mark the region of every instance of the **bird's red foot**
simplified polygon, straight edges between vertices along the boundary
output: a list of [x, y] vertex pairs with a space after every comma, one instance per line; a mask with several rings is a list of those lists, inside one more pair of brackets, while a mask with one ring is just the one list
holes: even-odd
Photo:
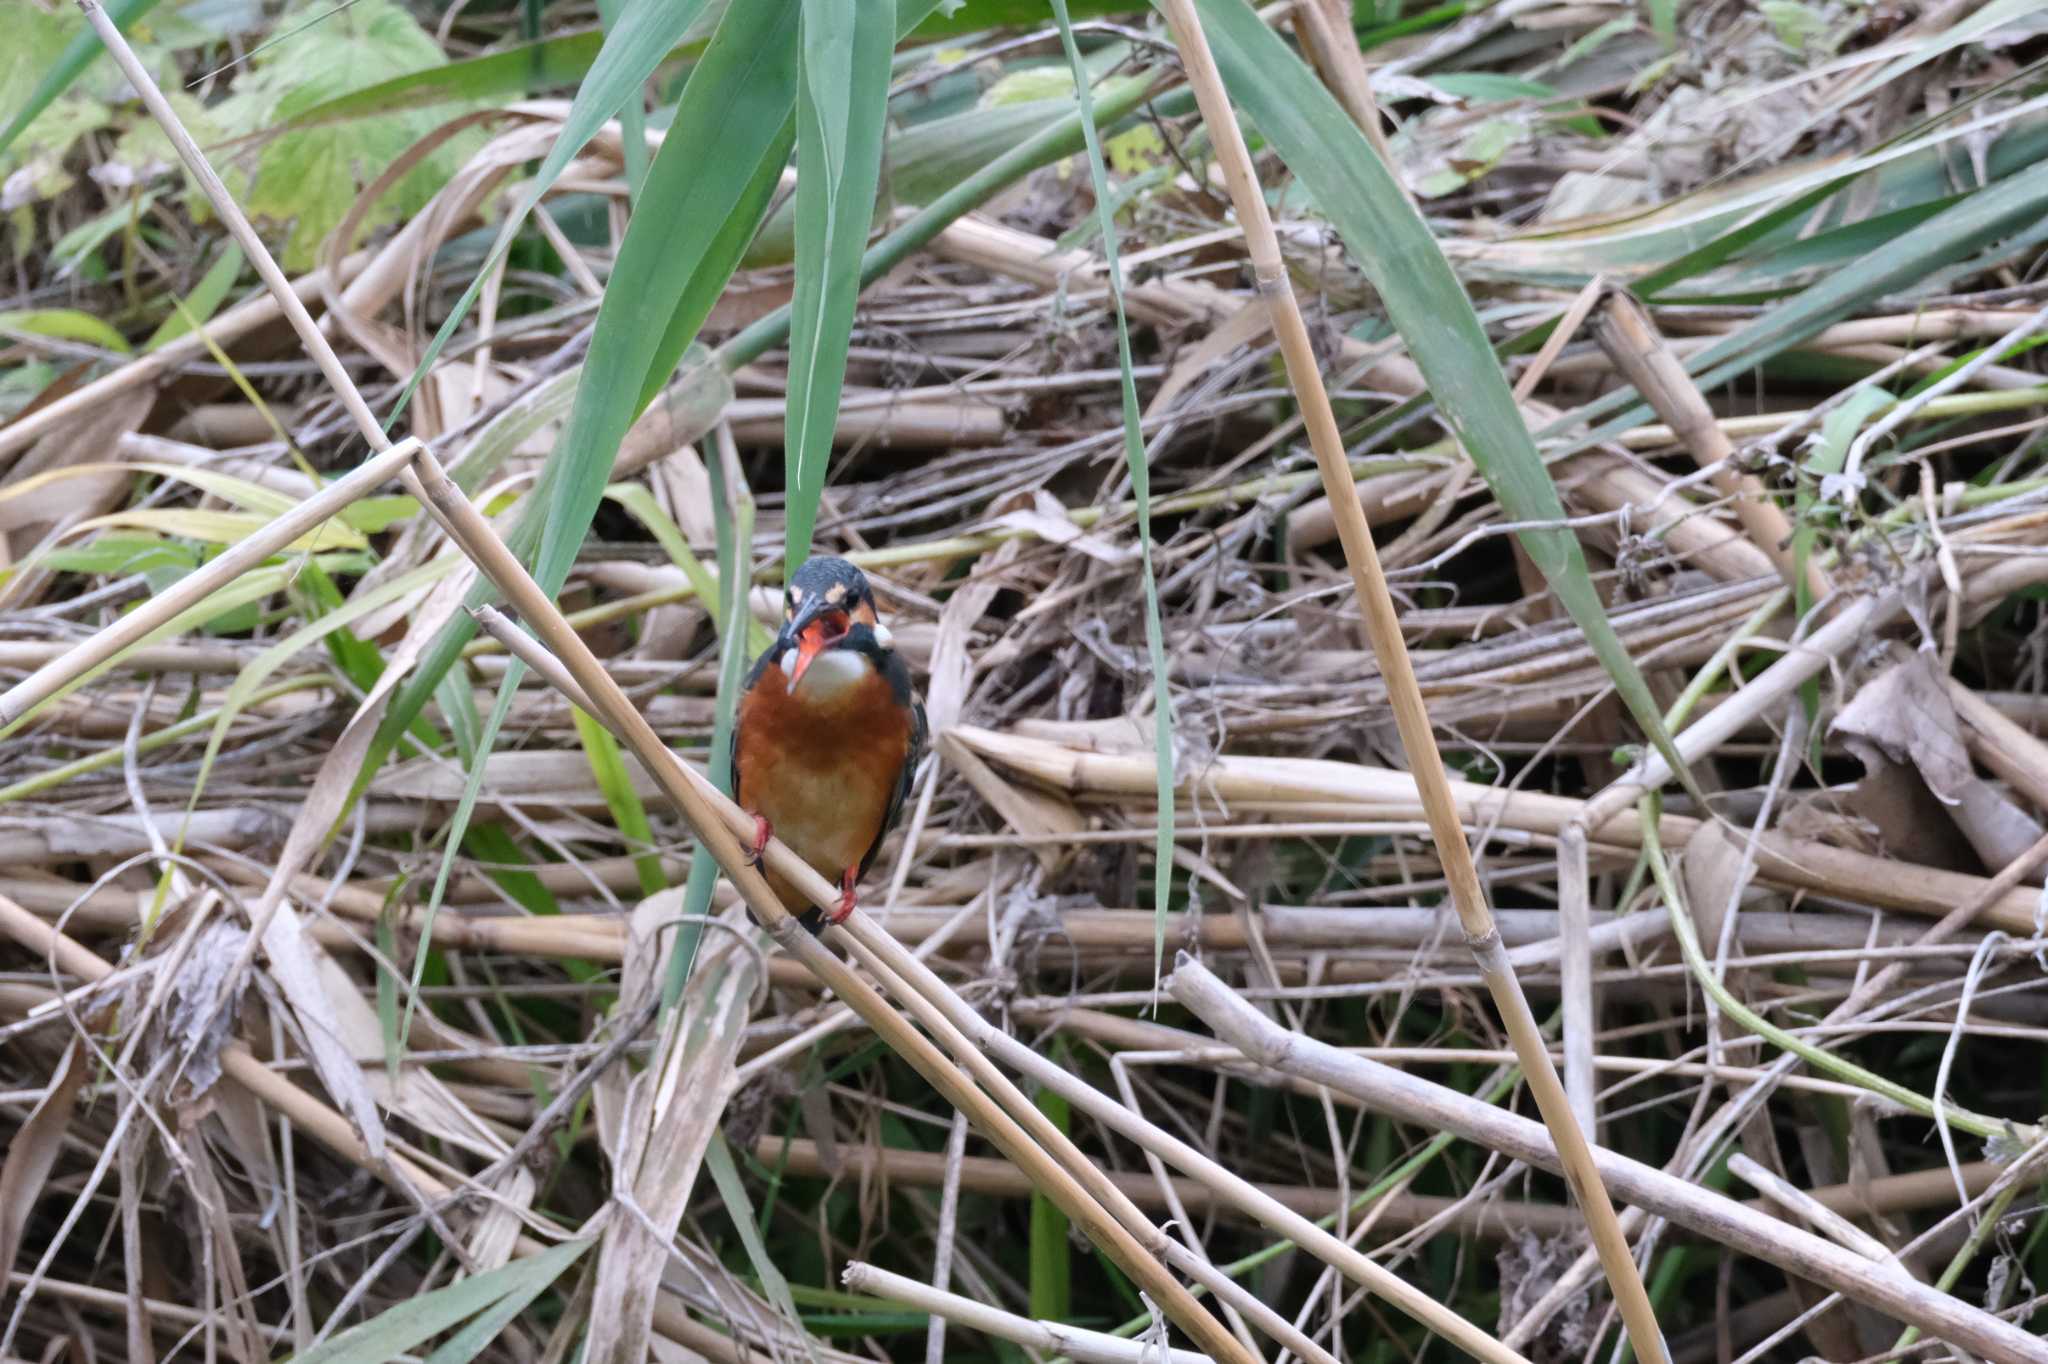
[[841, 884], [842, 890], [841, 896], [828, 916], [828, 921], [832, 924], [841, 924], [857, 908], [857, 899], [855, 883], [858, 873], [856, 868], [849, 868], [844, 871]]
[[755, 835], [748, 852], [750, 863], [757, 869], [762, 867], [766, 848], [773, 835], [771, 822], [766, 818], [755, 814]]

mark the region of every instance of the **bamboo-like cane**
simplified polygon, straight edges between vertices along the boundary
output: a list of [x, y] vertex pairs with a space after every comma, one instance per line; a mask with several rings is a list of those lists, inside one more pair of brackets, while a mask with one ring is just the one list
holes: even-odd
[[[1250, 1364], [1255, 1359], [1128, 1228], [1106, 1210], [986, 1094], [966, 1081], [952, 1063], [872, 988], [799, 925], [774, 896], [720, 813], [693, 781], [702, 781], [676, 760], [535, 581], [428, 453], [420, 452], [398, 472], [408, 489], [546, 640], [602, 719], [633, 748], [758, 918], [790, 954], [804, 963], [955, 1106], [968, 1115], [1096, 1243], [1203, 1349], [1218, 1359]], [[190, 169], [297, 332], [302, 343], [372, 447], [384, 451], [392, 444], [285, 276], [146, 70], [96, 0], [78, 0], [81, 9]]]
[[1506, 1027], [1544, 1121], [1555, 1135], [1568, 1184], [1583, 1211], [1637, 1358], [1647, 1364], [1668, 1364], [1668, 1355], [1656, 1318], [1592, 1156], [1492, 920], [1450, 788], [1314, 353], [1243, 138], [1192, 0], [1160, 0], [1245, 235], [1259, 294], [1266, 301], [1336, 522], [1367, 630], [1468, 943]]

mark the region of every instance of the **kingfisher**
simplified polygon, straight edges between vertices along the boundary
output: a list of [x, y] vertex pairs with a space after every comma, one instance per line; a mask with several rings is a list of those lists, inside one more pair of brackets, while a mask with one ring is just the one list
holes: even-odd
[[[857, 907], [856, 889], [905, 802], [926, 741], [926, 717], [864, 574], [846, 559], [816, 555], [797, 568], [784, 593], [784, 623], [774, 642], [750, 668], [737, 709], [731, 768], [732, 791], [757, 826], [750, 856], [758, 867], [770, 837], [775, 835], [842, 892], [826, 920], [839, 924]], [[780, 900], [793, 908], [805, 901], [786, 881], [770, 872], [766, 879]]]

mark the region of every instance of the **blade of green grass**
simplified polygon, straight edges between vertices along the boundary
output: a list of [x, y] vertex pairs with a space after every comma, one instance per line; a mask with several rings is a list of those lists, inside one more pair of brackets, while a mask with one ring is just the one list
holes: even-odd
[[219, 308], [233, 287], [243, 263], [243, 256], [239, 245], [230, 242], [187, 297], [180, 302], [141, 347], [144, 352], [151, 352], [204, 324]]
[[1563, 525], [1566, 513], [1466, 294], [1437, 243], [1360, 131], [1305, 64], [1258, 17], [1246, 0], [1196, 0], [1229, 91], [1329, 216], [1374, 286], [1427, 382], [1443, 419], [1466, 450], [1510, 520], [1530, 524], [1517, 538], [1572, 619], [1579, 625], [1623, 702], [1675, 773], [1686, 773], [1647, 684], [1609, 620], [1578, 541]]
[[1074, 79], [1117, 330], [1125, 451], [1136, 506], [1147, 645], [1153, 688], [1157, 821], [1154, 880], [1155, 942], [1155, 985], [1163, 972], [1163, 944], [1172, 883], [1174, 840], [1173, 820], [1175, 777], [1172, 701], [1165, 656], [1159, 598], [1151, 551], [1151, 513], [1149, 491], [1149, 458], [1141, 432], [1141, 415], [1133, 372], [1132, 352], [1113, 210], [1114, 202], [1095, 120], [1090, 74], [1074, 37], [1066, 0], [1052, 0], [1052, 7]]
[[[1913, 286], [1928, 274], [2017, 231], [2035, 226], [2048, 210], [2048, 162], [2041, 162], [1981, 189], [1871, 251], [1734, 332], [1684, 359], [1686, 368], [1709, 391], [1766, 362], [1882, 296]], [[1583, 424], [1609, 420], [1568, 443], [1554, 458], [1589, 448], [1652, 417], [1632, 388], [1624, 388], [1583, 407], [1537, 433], [1539, 438], [1561, 437]]]
[[[646, 144], [646, 120], [643, 102], [637, 93], [624, 102], [618, 113], [621, 128], [623, 165], [627, 183], [629, 204], [637, 204], [644, 185], [649, 162]], [[626, 0], [599, 0], [599, 12], [602, 25], [608, 35], [617, 31]]]
[[803, 0], [797, 109], [796, 258], [785, 442], [785, 576], [808, 557], [839, 407], [854, 311], [860, 286], [859, 267], [872, 221], [879, 181], [895, 25], [895, 0]]
[[[794, 1324], [799, 1318], [788, 1283], [763, 1239], [755, 1219], [753, 1207], [721, 1129], [714, 1127], [704, 1154], [704, 1165], [711, 1175], [730, 1219], [739, 1234], [746, 1254], [760, 1280], [766, 1295]], [[807, 1354], [815, 1361], [816, 1355], [807, 1335], [802, 1337]]]
[[597, 719], [572, 706], [572, 719], [619, 836], [630, 847], [640, 850], [633, 854], [636, 875], [643, 895], [652, 895], [668, 887], [659, 856], [652, 851], [653, 833], [643, 801], [635, 790], [620, 745]]
[[[411, 1299], [291, 1359], [289, 1364], [379, 1364], [405, 1353], [460, 1322], [481, 1316], [491, 1333], [463, 1331], [431, 1356], [432, 1364], [463, 1364], [482, 1350], [509, 1319], [538, 1296], [594, 1243], [576, 1239]], [[511, 1314], [500, 1316], [500, 1309], [517, 1299]]]
[[[1028, 1257], [1029, 1275], [1028, 1286], [1030, 1315], [1041, 1321], [1069, 1321], [1072, 1308], [1072, 1254], [1069, 1219], [1045, 1193], [1034, 1190], [1030, 1204]], [[1071, 1115], [1068, 1099], [1049, 1089], [1041, 1089], [1035, 1097], [1036, 1105], [1062, 1134], [1070, 1131]], [[1072, 34], [1064, 13], [1064, 0], [1052, 0], [1064, 34]], [[1070, 1064], [1064, 1039], [1056, 1041], [1054, 1055], [1064, 1064]]]
[[[603, 494], [620, 441], [660, 381], [649, 382], [664, 354], [672, 365], [722, 289], [732, 266], [713, 257], [736, 233], [728, 224], [758, 178], [764, 152], [778, 143], [794, 102], [796, 0], [765, 0], [730, 9], [685, 87], [671, 131], [651, 166], [640, 206], [630, 221], [602, 301], [565, 431], [506, 539], [546, 592], [559, 592]], [[475, 622], [465, 612], [451, 619], [395, 698], [357, 777], [354, 799], [475, 632]], [[615, 40], [624, 42], [641, 5], [623, 18]], [[488, 723], [480, 738], [483, 753], [494, 743], [497, 725]], [[481, 584], [470, 600], [477, 605], [492, 595]], [[444, 338], [457, 320], [453, 314], [441, 331]]]
[[[744, 483], [732, 487], [724, 461], [715, 451], [705, 462], [711, 483], [719, 570], [715, 593], [701, 597], [712, 615], [719, 636], [720, 662], [708, 772], [720, 792], [732, 796], [731, 761], [737, 702], [755, 625], [747, 603], [752, 577], [747, 547], [751, 544], [755, 509]], [[708, 913], [720, 868], [701, 842], [694, 850], [685, 889], [683, 909], [684, 921], [670, 954], [663, 989], [663, 1012], [674, 1006], [688, 980], [701, 934], [700, 919]]]
[[119, 354], [129, 354], [130, 345], [119, 331], [98, 316], [73, 309], [31, 309], [0, 312], [0, 332], [15, 332], [83, 342]]

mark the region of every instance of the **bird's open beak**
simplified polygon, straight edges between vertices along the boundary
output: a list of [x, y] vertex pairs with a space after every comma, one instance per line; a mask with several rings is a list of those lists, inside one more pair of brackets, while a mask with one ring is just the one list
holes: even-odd
[[784, 634], [794, 642], [798, 656], [788, 678], [787, 691], [793, 693], [804, 674], [818, 655], [846, 633], [847, 619], [845, 612], [835, 605], [822, 601], [805, 604], [785, 627]]

